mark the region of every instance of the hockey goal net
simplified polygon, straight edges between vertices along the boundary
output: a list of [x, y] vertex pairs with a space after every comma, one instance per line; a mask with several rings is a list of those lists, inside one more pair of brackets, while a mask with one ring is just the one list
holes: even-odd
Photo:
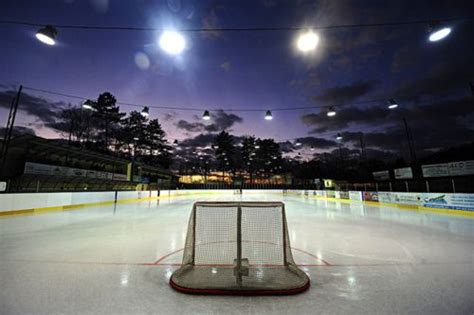
[[290, 246], [286, 221], [284, 204], [280, 202], [195, 202], [189, 222], [188, 229], [181, 267], [173, 273], [170, 279], [170, 285], [175, 289], [184, 293], [213, 294], [266, 295], [273, 294], [293, 294], [305, 291], [309, 287], [310, 281], [306, 274], [297, 267], [293, 259]]

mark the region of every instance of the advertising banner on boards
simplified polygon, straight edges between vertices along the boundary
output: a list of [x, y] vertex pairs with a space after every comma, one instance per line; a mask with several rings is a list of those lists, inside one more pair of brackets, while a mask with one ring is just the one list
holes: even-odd
[[457, 176], [470, 175], [474, 174], [474, 160], [468, 160], [470, 161], [466, 161], [452, 162], [448, 163], [449, 173], [452, 176]]
[[372, 172], [373, 176], [374, 180], [378, 180], [381, 181], [386, 180], [390, 180], [390, 172], [387, 170], [384, 171]]
[[327, 190], [326, 193], [326, 197], [331, 198], [335, 198], [335, 191], [331, 190]]
[[340, 191], [340, 198], [343, 199], [350, 199], [349, 196], [349, 192], [347, 191]]
[[362, 196], [362, 192], [358, 191], [349, 191], [349, 198], [352, 200], [361, 201], [363, 200]]
[[435, 164], [423, 165], [422, 168], [423, 175], [425, 178], [436, 177], [456, 176], [460, 176], [473, 175], [474, 173], [474, 160], [467, 161], [460, 161], [447, 163]]
[[392, 192], [391, 194], [393, 198], [395, 203], [405, 204], [412, 205], [422, 205], [422, 198], [421, 193], [412, 193], [396, 192]]
[[467, 210], [474, 211], [474, 194], [460, 194], [452, 193], [447, 194], [439, 193], [422, 193], [422, 202], [424, 207], [441, 208], [452, 209]]
[[379, 202], [392, 203], [394, 203], [394, 198], [391, 192], [378, 192], [378, 196]]
[[449, 176], [449, 172], [448, 165], [447, 163], [443, 164], [440, 164], [422, 165], [422, 169], [423, 177], [427, 178], [432, 177], [438, 177]]
[[412, 179], [413, 177], [412, 167], [407, 167], [405, 168], [394, 169], [394, 174], [396, 179]]
[[378, 202], [379, 200], [378, 196], [378, 192], [363, 192], [363, 200], [368, 201], [374, 201]]

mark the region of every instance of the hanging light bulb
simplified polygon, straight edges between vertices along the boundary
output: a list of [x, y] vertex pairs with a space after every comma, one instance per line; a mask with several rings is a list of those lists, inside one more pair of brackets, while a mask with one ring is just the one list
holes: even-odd
[[186, 41], [184, 37], [179, 33], [174, 31], [165, 31], [161, 36], [159, 40], [159, 44], [162, 50], [171, 55], [177, 55], [179, 54], [185, 49], [186, 45]]
[[314, 146], [311, 146], [310, 150], [313, 151], [315, 150]]
[[429, 30], [429, 41], [434, 42], [441, 40], [445, 38], [451, 33], [451, 29], [450, 27], [442, 26], [440, 22], [438, 21], [434, 21], [430, 23]]
[[47, 44], [48, 45], [55, 45], [56, 42], [55, 39], [58, 33], [57, 29], [50, 25], [48, 25], [38, 30], [36, 34], [36, 38], [43, 43]]
[[205, 120], [209, 120], [211, 119], [210, 114], [208, 110], [205, 110], [202, 116], [202, 119]]
[[178, 141], [176, 138], [173, 143], [174, 146], [178, 146]]
[[338, 133], [336, 137], [336, 140], [342, 140], [343, 138], [341, 134], [342, 133]]
[[267, 110], [265, 116], [265, 120], [271, 120], [273, 119], [272, 114], [270, 110]]
[[146, 118], [149, 116], [149, 109], [146, 105], [141, 112], [141, 115]]
[[93, 101], [89, 100], [87, 100], [82, 103], [82, 108], [86, 110], [89, 110], [93, 111], [94, 109], [93, 105]]
[[295, 143], [296, 146], [301, 146], [302, 144], [298, 139]]
[[334, 107], [329, 107], [328, 112], [327, 110], [327, 115], [328, 117], [332, 117], [336, 115], [336, 110], [335, 112]]
[[397, 102], [393, 99], [390, 99], [389, 102], [388, 109], [394, 109], [398, 107], [398, 106]]
[[318, 44], [319, 40], [319, 36], [315, 33], [311, 31], [301, 34], [298, 38], [297, 42], [297, 46], [299, 50], [305, 53], [314, 50]]

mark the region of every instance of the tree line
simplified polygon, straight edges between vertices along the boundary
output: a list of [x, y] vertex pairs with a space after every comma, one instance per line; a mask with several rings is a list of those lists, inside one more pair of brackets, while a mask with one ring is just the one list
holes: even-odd
[[169, 168], [171, 161], [171, 147], [166, 139], [166, 134], [158, 120], [148, 118], [146, 106], [143, 111], [132, 111], [128, 114], [121, 112], [116, 99], [110, 92], [104, 92], [95, 100], [86, 100], [82, 105], [65, 108], [59, 113], [57, 121], [51, 126], [61, 132], [68, 140], [70, 144], [80, 145], [92, 150], [100, 151], [130, 159], [142, 161], [149, 164], [158, 165], [165, 168]]

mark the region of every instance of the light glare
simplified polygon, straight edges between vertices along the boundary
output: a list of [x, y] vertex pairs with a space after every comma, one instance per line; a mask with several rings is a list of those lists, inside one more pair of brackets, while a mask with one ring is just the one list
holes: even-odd
[[55, 45], [55, 40], [52, 38], [46, 35], [41, 33], [37, 33], [36, 36], [37, 39], [43, 43], [47, 44], [48, 45]]
[[448, 36], [451, 32], [451, 28], [447, 27], [445, 27], [443, 28], [431, 33], [429, 37], [429, 39], [431, 42], [435, 42], [443, 39]]
[[172, 31], [165, 31], [161, 36], [159, 42], [160, 47], [167, 53], [172, 55], [176, 55], [181, 53], [185, 48], [186, 47], [186, 43], [184, 37], [180, 34], [176, 32]]
[[319, 41], [319, 36], [315, 33], [311, 31], [308, 32], [303, 34], [299, 36], [297, 43], [297, 46], [299, 50], [306, 53], [315, 49]]

